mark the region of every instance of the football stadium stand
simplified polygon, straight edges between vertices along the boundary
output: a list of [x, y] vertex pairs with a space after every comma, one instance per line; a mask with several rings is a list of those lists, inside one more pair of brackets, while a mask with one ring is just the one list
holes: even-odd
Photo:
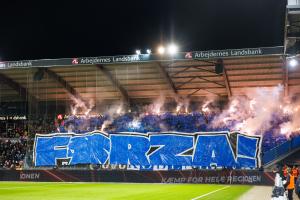
[[[39, 178], [44, 181], [52, 178], [72, 181], [85, 180], [128, 181], [133, 180], [143, 182], [176, 182], [269, 183], [273, 176], [266, 171], [288, 160], [292, 164], [300, 164], [291, 156], [300, 150], [299, 122], [300, 67], [295, 65], [295, 60], [299, 59], [298, 39], [299, 29], [289, 25], [297, 22], [300, 17], [298, 6], [287, 6], [285, 46], [203, 51], [180, 52], [174, 55], [148, 54], [33, 60], [0, 62], [0, 168], [9, 169], [50, 169], [63, 168], [100, 170], [99, 174], [93, 172], [85, 177], [86, 172], [61, 172], [39, 171], [43, 176], [19, 174], [19, 178]], [[145, 171], [145, 181], [129, 169]], [[152, 174], [156, 170], [176, 171], [171, 178], [167, 172]], [[209, 173], [217, 173], [218, 181], [210, 177]], [[201, 170], [205, 170], [207, 179], [201, 179]], [[116, 172], [102, 172], [108, 169], [117, 169]], [[229, 179], [220, 180], [223, 174]], [[250, 176], [241, 176], [245, 171]], [[210, 169], [222, 169], [216, 172]]]

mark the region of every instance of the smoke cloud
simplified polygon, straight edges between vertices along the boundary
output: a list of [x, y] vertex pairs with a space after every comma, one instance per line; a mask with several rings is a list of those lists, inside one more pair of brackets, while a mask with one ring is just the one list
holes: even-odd
[[[221, 128], [232, 131], [240, 131], [245, 132], [248, 134], [262, 134], [271, 129], [274, 133], [279, 132], [287, 137], [300, 131], [300, 100], [295, 101], [294, 99], [285, 99], [283, 93], [284, 93], [282, 84], [272, 88], [261, 88], [245, 89], [244, 95], [231, 97], [228, 103], [222, 109], [216, 97], [208, 97], [198, 108], [198, 112], [201, 112], [206, 118], [209, 128], [216, 129], [220, 129]], [[133, 121], [129, 122], [128, 126], [135, 128], [139, 126], [143, 117], [148, 114], [159, 115], [165, 112], [165, 97], [161, 92], [160, 96], [149, 105], [143, 107], [143, 111], [137, 116], [135, 116]], [[102, 124], [101, 131], [103, 131], [119, 116], [127, 112], [124, 108], [123, 103], [119, 102], [108, 109], [105, 113], [106, 119]], [[71, 107], [72, 114], [84, 113], [87, 117], [95, 105], [95, 101], [91, 100], [87, 103], [73, 97], [72, 98], [74, 103]], [[189, 113], [190, 100], [188, 98], [176, 97], [176, 113]], [[208, 123], [208, 118], [212, 119]]]
[[283, 89], [282, 84], [276, 87], [271, 89], [263, 88], [247, 89], [244, 96], [233, 97], [229, 102], [227, 107], [218, 115], [213, 119], [210, 125], [212, 128], [229, 127], [233, 130], [238, 130], [243, 131], [249, 134], [262, 134], [273, 126], [272, 121], [273, 123], [274, 118], [280, 119], [280, 133], [288, 136], [294, 132], [296, 132], [300, 130], [299, 122], [300, 124], [299, 102], [292, 103], [283, 98]]

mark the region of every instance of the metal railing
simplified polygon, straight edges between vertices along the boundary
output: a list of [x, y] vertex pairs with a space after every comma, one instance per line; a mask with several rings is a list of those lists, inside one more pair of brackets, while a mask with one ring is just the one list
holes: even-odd
[[288, 141], [287, 141], [276, 147], [264, 153], [262, 156], [263, 165], [267, 165], [268, 164], [293, 151], [299, 148], [300, 148], [300, 136], [297, 136]]

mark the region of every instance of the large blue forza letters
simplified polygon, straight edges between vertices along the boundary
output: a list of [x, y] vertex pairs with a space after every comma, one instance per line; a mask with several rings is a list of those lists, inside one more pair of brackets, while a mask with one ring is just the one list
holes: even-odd
[[94, 132], [85, 134], [64, 134], [36, 135], [35, 141], [34, 160], [36, 166], [55, 166], [60, 159], [67, 160], [69, 165], [84, 164], [100, 164], [127, 165], [136, 166], [140, 169], [152, 169], [156, 166], [166, 166], [170, 169], [182, 169], [185, 167], [202, 167], [206, 168], [215, 167], [242, 168], [258, 168], [260, 164], [259, 154], [260, 150], [260, 137], [237, 133], [234, 139], [230, 138], [228, 132], [208, 133], [166, 133], [144, 134], [117, 133], [109, 135], [99, 132]]

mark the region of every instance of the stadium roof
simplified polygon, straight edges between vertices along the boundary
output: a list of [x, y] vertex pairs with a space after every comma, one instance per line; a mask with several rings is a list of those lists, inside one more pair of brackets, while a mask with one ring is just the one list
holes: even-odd
[[[1, 83], [0, 90], [0, 102], [33, 98], [39, 101], [52, 101], [69, 100], [73, 95], [86, 101], [90, 99], [99, 100], [112, 100], [121, 99], [126, 101], [157, 98], [162, 94], [168, 97], [181, 96], [195, 98], [206, 96], [216, 96], [225, 97], [233, 95], [242, 95], [245, 88], [262, 87], [274, 87], [280, 84], [286, 85], [286, 92], [293, 94], [300, 93], [300, 67], [286, 70], [284, 53], [283, 47], [271, 47], [267, 48], [261, 48], [226, 50], [190, 52], [179, 53], [174, 56], [164, 56], [152, 54], [121, 56], [89, 57], [85, 58], [72, 58], [45, 60], [39, 60], [0, 62], [0, 79]], [[215, 71], [215, 66], [222, 58], [224, 66], [224, 73], [218, 75]]]

